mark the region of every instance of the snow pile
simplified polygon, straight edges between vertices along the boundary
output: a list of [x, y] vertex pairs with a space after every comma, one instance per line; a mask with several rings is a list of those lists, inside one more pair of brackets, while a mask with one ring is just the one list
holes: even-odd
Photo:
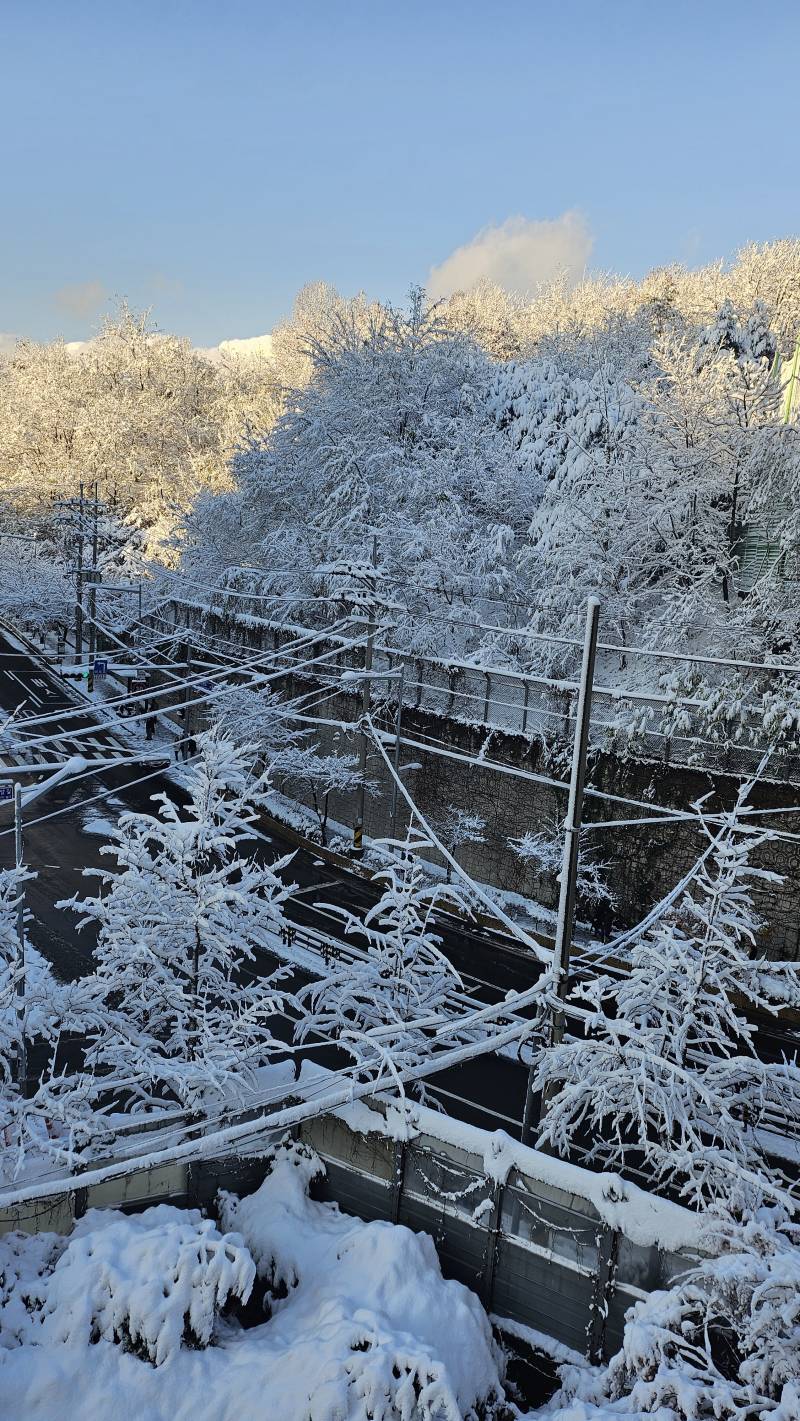
[[[365, 1223], [309, 1198], [309, 1186], [323, 1170], [317, 1155], [304, 1147], [286, 1143], [274, 1150], [265, 1184], [250, 1198], [220, 1197], [220, 1229], [197, 1212], [159, 1205], [131, 1218], [113, 1210], [88, 1212], [67, 1241], [54, 1235], [11, 1235], [0, 1241], [0, 1390], [3, 1415], [50, 1421], [77, 1414], [85, 1421], [108, 1421], [111, 1406], [147, 1421], [235, 1421], [260, 1416], [292, 1421], [500, 1421], [512, 1414], [503, 1397], [499, 1354], [478, 1299], [461, 1284], [443, 1280], [431, 1238], [388, 1223]], [[227, 1299], [250, 1297], [264, 1297], [264, 1320], [248, 1328], [224, 1311]]]
[[[274, 1332], [291, 1348], [292, 1364], [305, 1380], [314, 1417], [364, 1415], [383, 1421], [406, 1416], [452, 1421], [474, 1414], [475, 1402], [483, 1403], [489, 1413], [502, 1394], [497, 1355], [488, 1321], [475, 1295], [458, 1283], [443, 1280], [432, 1238], [382, 1221], [366, 1223], [340, 1213], [337, 1207], [308, 1199], [309, 1184], [322, 1170], [317, 1156], [305, 1146], [277, 1150], [271, 1173], [254, 1196], [240, 1201], [224, 1196], [221, 1211], [223, 1227], [240, 1231], [251, 1248], [272, 1299]], [[342, 1367], [330, 1365], [335, 1357], [347, 1358]], [[325, 1319], [324, 1347], [318, 1325]], [[276, 1407], [275, 1414], [290, 1415], [288, 1408]]]

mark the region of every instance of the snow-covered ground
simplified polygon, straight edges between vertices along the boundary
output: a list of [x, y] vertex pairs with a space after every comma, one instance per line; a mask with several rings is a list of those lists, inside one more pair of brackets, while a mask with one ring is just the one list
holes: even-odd
[[[141, 1421], [244, 1421], [261, 1417], [284, 1421], [481, 1421], [518, 1415], [503, 1401], [503, 1359], [477, 1297], [459, 1283], [443, 1279], [432, 1239], [401, 1226], [358, 1220], [308, 1196], [321, 1162], [307, 1146], [278, 1146], [266, 1182], [249, 1198], [220, 1195], [218, 1226], [195, 1211], [162, 1205], [130, 1218], [115, 1210], [88, 1212], [69, 1236], [12, 1234], [0, 1243], [0, 1387], [2, 1415], [34, 1421], [109, 1421], [110, 1415], [127, 1414]], [[250, 1305], [246, 1316], [230, 1305], [236, 1298]]]

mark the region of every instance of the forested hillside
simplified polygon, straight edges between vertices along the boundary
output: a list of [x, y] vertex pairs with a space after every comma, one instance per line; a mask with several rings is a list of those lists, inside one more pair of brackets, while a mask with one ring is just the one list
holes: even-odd
[[490, 654], [494, 664], [563, 670], [563, 649], [527, 640], [519, 631], [580, 635], [586, 595], [602, 593], [604, 635], [621, 643], [670, 648], [713, 644], [718, 655], [795, 660], [800, 602], [796, 595], [800, 458], [793, 373], [800, 329], [800, 241], [746, 248], [729, 267], [658, 270], [639, 282], [600, 276], [571, 289], [559, 282], [523, 301], [485, 284], [436, 304], [415, 288], [403, 311], [316, 285], [302, 291], [291, 319], [273, 333], [270, 356], [252, 360], [198, 351], [124, 309], [81, 349], [23, 344], [0, 367], [0, 468], [9, 507], [57, 547], [63, 523], [50, 503], [94, 479], [126, 529], [135, 528], [137, 564], [158, 587], [160, 565], [180, 565], [203, 588], [225, 579], [306, 620], [324, 618], [342, 585], [342, 565], [367, 564], [377, 541], [379, 600], [400, 647], [439, 656]]

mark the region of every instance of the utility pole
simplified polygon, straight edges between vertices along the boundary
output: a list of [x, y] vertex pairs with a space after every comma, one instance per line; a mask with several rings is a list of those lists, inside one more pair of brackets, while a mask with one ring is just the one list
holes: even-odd
[[89, 587], [89, 676], [88, 691], [94, 690], [94, 665], [96, 649], [96, 591], [98, 576], [97, 566], [98, 550], [98, 481], [94, 482], [94, 498], [92, 544], [92, 556], [91, 579]]
[[[368, 750], [368, 740], [365, 722], [369, 714], [371, 705], [371, 675], [376, 627], [376, 611], [377, 579], [374, 573], [370, 580], [372, 596], [368, 619], [364, 661], [364, 676], [362, 684], [361, 717], [361, 732], [359, 754], [359, 771], [361, 782], [358, 788], [357, 809], [353, 834], [353, 854], [360, 857], [363, 853], [363, 837], [366, 803], [366, 786], [365, 782]], [[377, 571], [377, 537], [373, 537], [371, 558], [373, 570]]]
[[186, 651], [185, 655], [186, 669], [186, 684], [184, 696], [184, 745], [190, 740], [193, 724], [192, 707], [192, 691], [190, 685], [192, 670], [192, 649], [190, 637], [189, 612], [187, 607], [185, 616], [186, 634]]
[[83, 526], [84, 504], [84, 482], [79, 485], [80, 490], [79, 505], [76, 579], [75, 637], [75, 660], [77, 665], [82, 662], [83, 646], [83, 609], [82, 605], [83, 589]]
[[397, 815], [399, 800], [397, 779], [399, 775], [400, 747], [400, 739], [404, 690], [405, 663], [401, 662], [398, 683], [398, 695], [395, 719], [395, 738], [393, 759], [394, 777], [392, 784], [391, 815], [391, 837], [394, 841], [397, 836]]
[[[555, 994], [557, 1003], [552, 1012], [550, 1028], [550, 1046], [556, 1046], [563, 1040], [565, 1025], [563, 1006], [567, 995], [571, 947], [574, 925], [579, 853], [593, 684], [596, 655], [600, 602], [595, 598], [588, 598], [586, 624], [578, 698], [561, 875], [554, 955]], [[529, 1069], [522, 1134], [523, 1144], [532, 1144], [535, 1131], [533, 1086], [534, 1064]], [[547, 1097], [542, 1100], [541, 1117], [546, 1113]]]
[[[27, 1076], [26, 993], [25, 907], [23, 891], [20, 886], [17, 910], [17, 933], [18, 947], [16, 981], [16, 1005], [18, 1032], [17, 1083], [22, 1094], [27, 1095]], [[16, 866], [19, 871], [23, 865], [22, 816], [22, 786], [17, 782], [14, 789], [15, 855]]]

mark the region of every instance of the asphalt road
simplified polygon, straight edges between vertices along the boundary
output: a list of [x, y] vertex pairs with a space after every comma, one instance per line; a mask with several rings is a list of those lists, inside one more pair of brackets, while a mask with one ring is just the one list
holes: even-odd
[[[50, 762], [78, 753], [104, 761], [79, 779], [60, 784], [29, 806], [23, 813], [24, 858], [38, 875], [28, 888], [27, 901], [34, 918], [29, 936], [63, 978], [71, 979], [91, 970], [92, 940], [89, 929], [78, 932], [76, 914], [55, 906], [60, 900], [93, 891], [93, 880], [84, 878], [85, 871], [106, 864], [99, 852], [104, 836], [91, 831], [92, 821], [114, 819], [124, 808], [152, 812], [152, 796], [164, 791], [176, 798], [180, 791], [164, 773], [139, 764], [115, 765], [109, 762], [131, 748], [98, 726], [96, 715], [57, 672], [45, 668], [0, 632], [0, 712], [17, 712], [17, 722], [23, 726], [25, 717], [47, 714], [56, 718], [42, 757]], [[433, 1078], [428, 1085], [448, 1113], [482, 1126], [518, 1133], [523, 1111], [527, 1070], [517, 1061], [488, 1055]], [[484, 931], [467, 929], [443, 919], [440, 926], [444, 949], [476, 1003], [496, 1002], [511, 989], [523, 990], [535, 982], [542, 968], [526, 951]], [[335, 903], [361, 917], [376, 895], [366, 882], [320, 861], [313, 852], [297, 849], [286, 875], [297, 887], [288, 911], [297, 924], [343, 936], [342, 926], [324, 910], [324, 903]], [[12, 806], [0, 803], [0, 867], [14, 862]], [[271, 831], [255, 841], [255, 850], [272, 860], [294, 847]], [[786, 1033], [773, 1028], [762, 1033], [761, 1046], [765, 1057], [777, 1057], [788, 1047]], [[155, 744], [154, 754], [168, 757], [170, 746]], [[63, 712], [79, 709], [80, 713], [65, 720]], [[76, 741], [76, 732], [89, 732]]]

